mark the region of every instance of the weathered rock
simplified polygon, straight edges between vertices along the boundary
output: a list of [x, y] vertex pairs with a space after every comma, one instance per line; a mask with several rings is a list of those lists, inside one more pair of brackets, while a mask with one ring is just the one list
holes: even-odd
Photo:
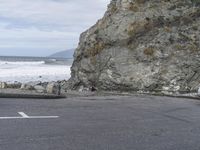
[[[26, 90], [36, 90], [35, 87], [37, 88], [44, 87], [45, 90], [45, 86], [42, 85], [44, 84], [39, 81], [36, 82], [31, 82], [25, 83], [21, 85], [21, 89]], [[45, 83], [44, 83], [45, 85], [47, 84]], [[38, 88], [38, 90], [39, 90], [39, 89]], [[40, 90], [41, 90], [41, 89], [40, 88]]]
[[198, 89], [198, 93], [197, 91], [199, 97], [200, 95], [200, 86]]
[[34, 85], [34, 90], [35, 90], [39, 93], [45, 93], [46, 91], [45, 87], [44, 87], [40, 85], [36, 85], [35, 87]]
[[184, 1], [178, 0], [163, 1], [153, 0], [112, 0], [103, 18], [95, 25], [81, 35], [79, 45], [74, 54], [74, 61], [71, 70], [72, 70], [69, 88], [74, 89], [79, 89], [83, 86], [89, 88], [93, 87], [97, 89], [110, 90], [128, 90], [161, 91], [165, 90], [172, 91], [197, 91], [200, 84], [200, 12], [199, 1], [185, 0]]
[[61, 90], [61, 86], [56, 82], [52, 82], [48, 84], [46, 88], [47, 93], [52, 94], [60, 95]]
[[82, 86], [80, 86], [78, 90], [80, 92], [89, 91], [89, 88]]
[[68, 85], [68, 81], [64, 80], [60, 80], [62, 81], [58, 81], [56, 82], [60, 85], [61, 89], [60, 93], [63, 94], [65, 94], [69, 88], [68, 87], [69, 83]]
[[5, 82], [0, 82], [0, 89], [3, 89], [7, 88], [7, 83]]
[[21, 87], [22, 90], [34, 90], [34, 87], [32, 85], [26, 84], [22, 84]]
[[32, 81], [34, 82], [29, 82], [25, 84], [32, 86], [33, 87], [37, 85], [41, 85], [43, 83], [40, 81]]

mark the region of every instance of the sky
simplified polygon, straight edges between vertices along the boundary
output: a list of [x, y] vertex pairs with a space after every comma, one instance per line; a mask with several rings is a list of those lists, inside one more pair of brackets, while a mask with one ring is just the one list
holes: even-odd
[[110, 1], [111, 0], [0, 0], [0, 56], [47, 56], [59, 51], [61, 51], [77, 47], [79, 40], [79, 35], [84, 31], [94, 24], [103, 16]]

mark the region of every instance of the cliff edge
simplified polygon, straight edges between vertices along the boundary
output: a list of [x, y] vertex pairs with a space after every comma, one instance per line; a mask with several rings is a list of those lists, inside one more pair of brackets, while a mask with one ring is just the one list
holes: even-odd
[[79, 45], [74, 54], [74, 61], [71, 70], [71, 77], [69, 81], [71, 89], [79, 89], [80, 87], [84, 87], [88, 88], [92, 87], [103, 90], [120, 90], [125, 91], [129, 90], [140, 91], [138, 90], [151, 91], [162, 90], [178, 92], [185, 91], [189, 92], [196, 90], [200, 87], [200, 0], [116, 0], [112, 0], [103, 18], [98, 21], [95, 25], [85, 32], [81, 34]]

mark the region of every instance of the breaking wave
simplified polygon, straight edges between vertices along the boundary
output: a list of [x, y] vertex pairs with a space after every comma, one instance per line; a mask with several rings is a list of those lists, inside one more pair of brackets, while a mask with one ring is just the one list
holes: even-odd
[[26, 66], [28, 65], [29, 66], [40, 65], [45, 64], [45, 61], [0, 61], [0, 65], [18, 65], [22, 66], [20, 65], [24, 66], [22, 65]]

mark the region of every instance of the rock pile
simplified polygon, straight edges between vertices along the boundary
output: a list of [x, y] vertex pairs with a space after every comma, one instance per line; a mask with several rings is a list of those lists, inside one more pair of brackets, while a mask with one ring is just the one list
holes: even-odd
[[46, 82], [45, 83], [39, 82], [34, 82], [24, 83], [22, 84], [18, 82], [12, 83], [0, 82], [0, 89], [20, 89], [24, 91], [34, 91], [40, 93], [46, 93], [50, 94], [61, 95], [59, 94], [66, 92], [62, 88], [61, 86], [64, 81], [62, 82], [48, 82], [50, 83]]

